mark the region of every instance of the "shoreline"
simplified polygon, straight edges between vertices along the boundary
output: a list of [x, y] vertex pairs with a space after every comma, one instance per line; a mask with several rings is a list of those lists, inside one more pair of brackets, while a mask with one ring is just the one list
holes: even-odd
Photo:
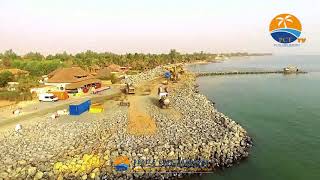
[[201, 64], [205, 64], [214, 63], [214, 59], [213, 61], [207, 61], [203, 60], [205, 61], [199, 61], [187, 63], [184, 63], [185, 66], [194, 65]]
[[[184, 75], [185, 79], [178, 83], [170, 96], [172, 103], [172, 110], [161, 110], [153, 102], [156, 97], [150, 97], [150, 102], [147, 107], [148, 112], [157, 125], [157, 133], [153, 135], [134, 136], [128, 133], [126, 128], [128, 121], [127, 107], [123, 107], [107, 105], [108, 110], [103, 114], [93, 116], [88, 113], [75, 118], [71, 123], [67, 116], [53, 122], [48, 120], [26, 127], [25, 134], [19, 135], [13, 133], [0, 140], [1, 144], [6, 144], [3, 151], [0, 155], [0, 178], [32, 178], [39, 179], [74, 178], [93, 179], [98, 177], [102, 178], [117, 178], [121, 177], [125, 179], [138, 178], [171, 178], [184, 175], [186, 171], [195, 173], [201, 171], [211, 172], [218, 168], [228, 167], [248, 156], [252, 142], [246, 131], [237, 123], [215, 109], [210, 101], [203, 95], [195, 92], [195, 75], [187, 71]], [[164, 164], [163, 160], [172, 163], [178, 160], [202, 160], [207, 166], [186, 167], [173, 166], [169, 164]], [[133, 77], [131, 80], [137, 83], [147, 81], [163, 73], [161, 69], [155, 69]], [[130, 161], [128, 170], [124, 172], [118, 172], [114, 170], [115, 160], [122, 156], [127, 157]], [[41, 131], [46, 128], [46, 132]], [[180, 116], [172, 116], [178, 114]], [[38, 137], [35, 133], [39, 133]]]
[[193, 65], [202, 64], [219, 63], [222, 62], [229, 60], [233, 60], [235, 58], [247, 58], [254, 57], [269, 56], [273, 56], [273, 54], [264, 53], [260, 54], [259, 53], [257, 54], [252, 54], [245, 56], [231, 56], [226, 58], [220, 59], [204, 60], [187, 63], [184, 63], [185, 66]]

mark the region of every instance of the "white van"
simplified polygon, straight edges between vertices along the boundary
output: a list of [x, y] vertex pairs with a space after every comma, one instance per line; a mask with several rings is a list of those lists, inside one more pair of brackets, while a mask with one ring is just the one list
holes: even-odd
[[39, 94], [39, 101], [42, 102], [54, 102], [58, 101], [58, 99], [54, 94], [48, 93], [44, 93], [46, 94]]

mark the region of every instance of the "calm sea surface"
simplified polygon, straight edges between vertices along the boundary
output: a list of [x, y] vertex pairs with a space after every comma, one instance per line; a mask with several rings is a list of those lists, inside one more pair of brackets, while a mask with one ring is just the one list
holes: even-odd
[[204, 175], [200, 177], [191, 179], [238, 180], [247, 180], [251, 179], [260, 180], [316, 180], [320, 179], [320, 67], [320, 56], [266, 56], [264, 57], [236, 58], [220, 63], [213, 63], [205, 65], [193, 65], [189, 67], [193, 71], [198, 72], [240, 70], [260, 70], [265, 69], [269, 70], [280, 69], [289, 65], [295, 65], [310, 73], [306, 74], [292, 75], [273, 74], [263, 75], [242, 75], [202, 77], [197, 80], [200, 86], [200, 91], [216, 103], [217, 109], [230, 117], [243, 126], [254, 140], [254, 146], [248, 159], [242, 161], [239, 165], [211, 174]]

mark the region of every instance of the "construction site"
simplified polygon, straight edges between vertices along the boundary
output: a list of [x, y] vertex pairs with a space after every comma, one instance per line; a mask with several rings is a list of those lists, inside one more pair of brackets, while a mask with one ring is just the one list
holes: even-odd
[[[40, 179], [96, 179], [122, 177], [126, 179], [137, 178], [169, 178], [182, 175], [187, 171], [211, 171], [218, 167], [228, 166], [248, 155], [248, 149], [251, 145], [250, 139], [243, 128], [227, 117], [215, 110], [212, 103], [199, 93], [196, 87], [194, 74], [185, 70], [182, 65], [168, 65], [130, 76], [126, 76], [119, 84], [111, 86], [100, 94], [95, 94], [68, 102], [39, 102], [40, 106], [48, 107], [35, 112], [23, 115], [2, 126], [0, 140], [3, 145], [0, 155], [0, 177], [4, 179], [23, 179], [27, 178]], [[202, 160], [207, 162], [205, 166], [196, 166], [186, 167], [163, 165], [163, 160], [182, 160]], [[117, 169], [119, 163], [126, 168], [119, 171]], [[126, 159], [123, 163], [118, 158]], [[62, 103], [55, 106], [54, 103]]]

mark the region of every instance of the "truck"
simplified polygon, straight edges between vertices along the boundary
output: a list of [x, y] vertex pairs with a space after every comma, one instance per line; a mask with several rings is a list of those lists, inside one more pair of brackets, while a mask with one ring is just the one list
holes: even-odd
[[38, 96], [40, 102], [54, 102], [58, 101], [58, 96], [57, 98], [54, 94], [50, 93], [45, 93], [43, 94], [39, 94], [39, 98]]
[[168, 109], [170, 106], [170, 101], [168, 97], [164, 96], [163, 97], [162, 96], [160, 100], [159, 98], [159, 104], [162, 109]]
[[159, 104], [160, 108], [165, 109], [169, 108], [170, 106], [170, 101], [168, 97], [168, 88], [166, 87], [160, 86], [158, 89], [159, 100]]
[[126, 83], [125, 92], [127, 94], [135, 94], [135, 89], [133, 85], [129, 83]]

